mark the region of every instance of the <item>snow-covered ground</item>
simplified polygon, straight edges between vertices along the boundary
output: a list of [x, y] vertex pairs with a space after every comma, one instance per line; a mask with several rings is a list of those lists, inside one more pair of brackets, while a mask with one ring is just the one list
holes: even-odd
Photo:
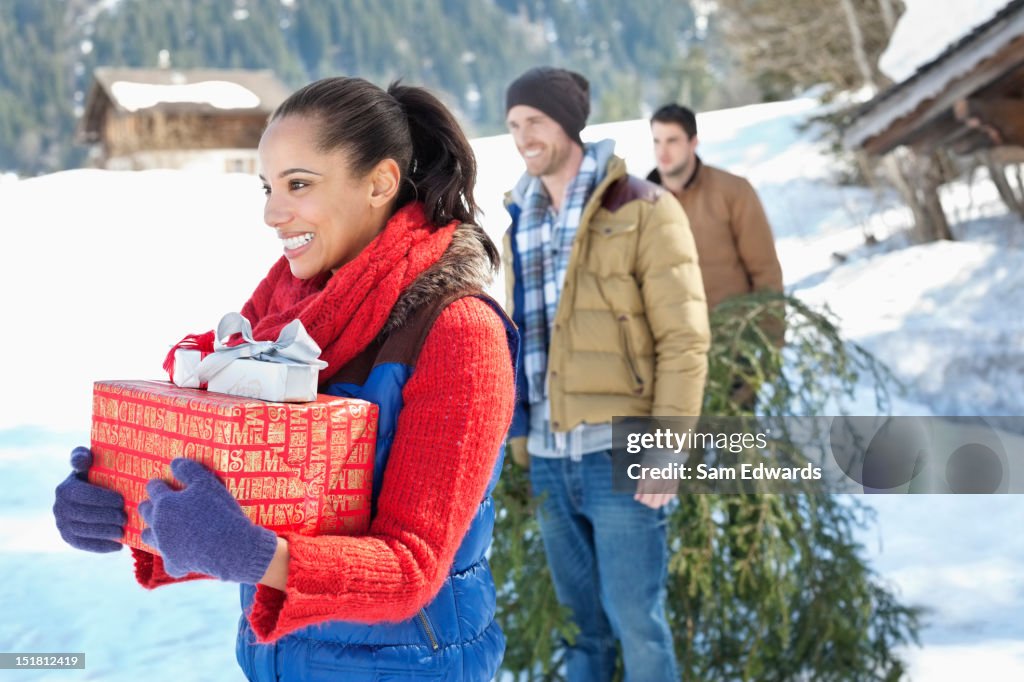
[[[85, 651], [88, 669], [75, 673], [19, 673], [15, 679], [242, 679], [232, 657], [238, 593], [229, 584], [195, 583], [146, 592], [133, 584], [127, 552], [99, 557], [67, 549], [54, 531], [50, 511], [53, 488], [66, 473], [68, 450], [87, 440], [92, 379], [158, 377], [165, 349], [185, 333], [211, 328], [222, 313], [237, 309], [278, 254], [278, 242], [262, 222], [260, 183], [251, 176], [158, 171], [128, 173], [76, 170], [28, 180], [0, 182], [0, 200], [9, 234], [8, 247], [0, 251], [0, 311], [7, 322], [0, 340], [7, 387], [0, 399], [0, 555], [1, 651]], [[950, 186], [944, 198], [959, 222], [953, 228], [964, 241], [900, 248], [909, 216], [893, 194], [836, 185], [833, 164], [813, 134], [796, 127], [819, 106], [811, 98], [711, 113], [699, 117], [704, 161], [747, 175], [760, 192], [776, 232], [788, 289], [808, 302], [832, 307], [848, 337], [864, 345], [890, 366], [909, 387], [900, 409], [943, 414], [1024, 414], [1024, 319], [1015, 308], [1024, 278], [1024, 225], [1007, 215], [987, 181]], [[879, 511], [878, 524], [861, 536], [874, 568], [900, 590], [905, 601], [930, 607], [922, 648], [907, 650], [913, 680], [929, 682], [977, 677], [988, 680], [1024, 680], [1024, 538], [1024, 497], [882, 496], [866, 499]], [[507, 135], [474, 141], [482, 169], [477, 195], [486, 212], [485, 225], [496, 239], [506, 225], [500, 198], [523, 168]], [[646, 120], [593, 126], [583, 133], [586, 140], [612, 137], [634, 173], [644, 176], [654, 163]], [[880, 243], [865, 246], [868, 231]]]

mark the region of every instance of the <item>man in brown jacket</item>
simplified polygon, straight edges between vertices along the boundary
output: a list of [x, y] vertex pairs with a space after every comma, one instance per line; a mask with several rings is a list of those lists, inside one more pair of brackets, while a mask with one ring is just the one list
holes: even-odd
[[[676, 197], [687, 213], [697, 250], [709, 311], [728, 298], [761, 290], [783, 292], [782, 273], [769, 223], [754, 188], [746, 179], [715, 167], [703, 164], [696, 152], [698, 144], [696, 116], [689, 108], [669, 103], [656, 111], [650, 120], [657, 166], [646, 179], [663, 186]], [[741, 378], [735, 378], [732, 387], [730, 400], [743, 410], [752, 411], [756, 402], [757, 388]], [[766, 317], [759, 326], [777, 346], [781, 347], [785, 332], [782, 319]], [[738, 357], [739, 365], [746, 365], [749, 361]]]
[[676, 104], [667, 104], [653, 114], [651, 124], [657, 167], [646, 179], [663, 186], [677, 198], [686, 212], [696, 244], [708, 306], [711, 310], [726, 298], [759, 290], [783, 292], [783, 279], [771, 229], [755, 190], [746, 179], [702, 163], [696, 152], [698, 144], [696, 117], [690, 109]]

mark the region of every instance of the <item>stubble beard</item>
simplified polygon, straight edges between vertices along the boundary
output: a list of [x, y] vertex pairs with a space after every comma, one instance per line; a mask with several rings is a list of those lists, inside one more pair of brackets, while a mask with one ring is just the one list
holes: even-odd
[[568, 148], [560, 150], [558, 147], [548, 147], [550, 155], [545, 164], [535, 176], [541, 178], [558, 174], [565, 165], [569, 156], [569, 152]]
[[661, 172], [662, 179], [663, 178], [683, 179], [691, 166], [691, 162], [689, 160], [685, 160], [670, 169]]

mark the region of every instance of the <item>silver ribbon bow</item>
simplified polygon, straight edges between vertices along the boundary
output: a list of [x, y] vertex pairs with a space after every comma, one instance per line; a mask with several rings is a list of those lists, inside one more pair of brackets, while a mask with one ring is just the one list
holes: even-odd
[[[209, 383], [209, 380], [235, 360], [246, 358], [283, 364], [307, 365], [321, 369], [327, 367], [328, 363], [318, 358], [322, 350], [308, 333], [299, 319], [293, 320], [282, 329], [276, 341], [256, 341], [252, 336], [252, 328], [248, 319], [235, 311], [223, 316], [217, 327], [214, 351], [199, 363], [196, 373], [201, 383]], [[225, 342], [237, 333], [243, 337], [243, 343], [229, 347]]]

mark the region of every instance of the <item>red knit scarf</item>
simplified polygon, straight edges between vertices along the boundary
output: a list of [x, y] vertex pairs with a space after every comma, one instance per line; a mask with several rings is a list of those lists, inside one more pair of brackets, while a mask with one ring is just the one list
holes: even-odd
[[451, 242], [458, 220], [440, 228], [433, 227], [424, 214], [422, 203], [414, 202], [403, 207], [388, 221], [382, 232], [353, 259], [335, 272], [306, 280], [292, 276], [287, 259], [283, 257], [273, 266], [240, 312], [252, 322], [254, 339], [275, 340], [283, 326], [298, 317], [322, 350], [321, 358], [329, 364], [320, 374], [321, 380], [327, 380], [366, 347], [379, 334], [401, 293], [422, 273], [439, 259]]

